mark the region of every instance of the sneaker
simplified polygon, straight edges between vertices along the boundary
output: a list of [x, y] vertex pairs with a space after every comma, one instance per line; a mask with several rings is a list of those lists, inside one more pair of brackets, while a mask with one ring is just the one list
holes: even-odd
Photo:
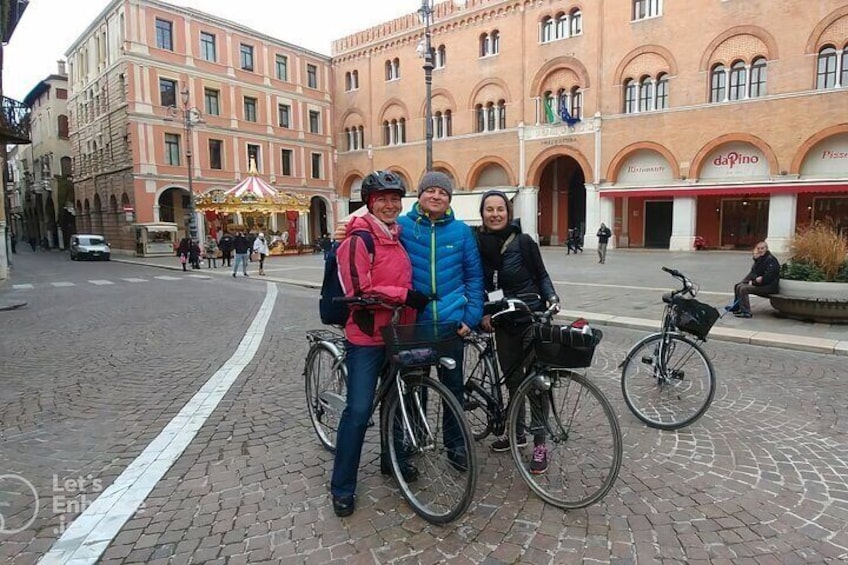
[[[510, 450], [510, 444], [509, 440], [507, 436], [501, 436], [490, 445], [491, 451], [496, 452], [504, 452]], [[520, 447], [524, 447], [527, 445], [527, 441], [526, 436], [519, 436], [517, 445]]]
[[752, 314], [751, 312], [741, 311], [736, 311], [738, 312], [733, 312], [733, 315], [738, 318], [744, 318], [748, 319], [752, 318]]
[[548, 459], [547, 454], [548, 450], [544, 444], [534, 446], [533, 456], [530, 465], [530, 473], [536, 475], [545, 473], [548, 467]]

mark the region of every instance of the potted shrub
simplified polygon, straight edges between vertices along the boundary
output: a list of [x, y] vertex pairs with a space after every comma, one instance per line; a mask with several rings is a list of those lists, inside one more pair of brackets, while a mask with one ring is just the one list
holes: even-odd
[[792, 257], [782, 265], [779, 293], [770, 298], [772, 306], [782, 314], [792, 318], [830, 323], [848, 323], [848, 243], [830, 223], [818, 222], [797, 232], [791, 247]]

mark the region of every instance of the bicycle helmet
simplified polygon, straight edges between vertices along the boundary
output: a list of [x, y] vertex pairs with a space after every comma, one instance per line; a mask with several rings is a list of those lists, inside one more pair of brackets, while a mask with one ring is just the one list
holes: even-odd
[[361, 187], [361, 195], [362, 201], [368, 206], [371, 195], [380, 192], [389, 191], [398, 193], [402, 198], [406, 193], [406, 189], [402, 180], [399, 176], [390, 171], [375, 171], [364, 178]]

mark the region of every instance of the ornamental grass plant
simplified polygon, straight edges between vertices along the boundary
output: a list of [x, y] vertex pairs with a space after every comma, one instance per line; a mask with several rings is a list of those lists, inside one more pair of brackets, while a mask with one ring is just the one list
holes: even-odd
[[798, 230], [791, 246], [792, 257], [781, 267], [781, 278], [789, 280], [796, 280], [818, 282], [848, 282], [848, 241], [842, 237], [831, 222], [816, 222], [811, 225]]

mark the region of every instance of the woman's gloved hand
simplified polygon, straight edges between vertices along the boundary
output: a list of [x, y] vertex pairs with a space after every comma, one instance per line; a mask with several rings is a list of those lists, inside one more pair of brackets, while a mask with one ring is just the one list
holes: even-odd
[[430, 298], [426, 295], [417, 291], [410, 289], [407, 293], [405, 304], [415, 309], [420, 312], [424, 310], [430, 301]]

